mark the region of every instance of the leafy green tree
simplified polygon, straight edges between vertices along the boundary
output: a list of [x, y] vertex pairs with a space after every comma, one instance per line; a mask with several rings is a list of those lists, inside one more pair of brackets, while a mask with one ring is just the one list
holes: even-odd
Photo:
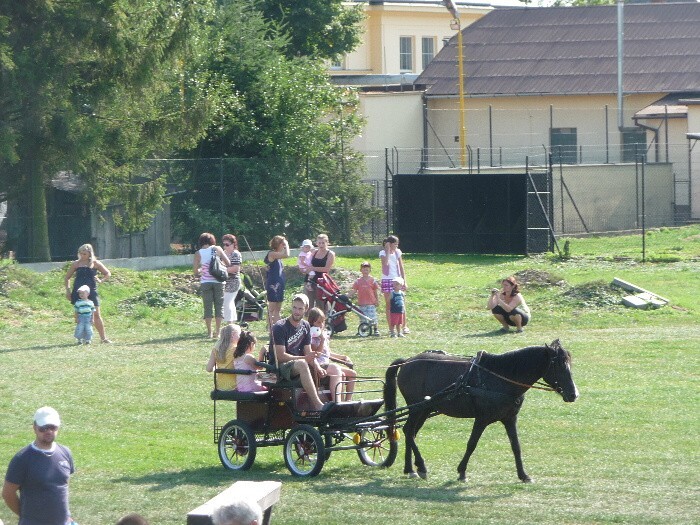
[[142, 229], [162, 201], [162, 187], [156, 180], [142, 186], [133, 171], [133, 160], [168, 153], [179, 147], [192, 147], [201, 136], [218, 101], [212, 94], [217, 83], [190, 68], [189, 63], [197, 64], [206, 43], [200, 39], [201, 29], [213, 12], [209, 0], [0, 0], [0, 186], [11, 200], [21, 196], [30, 219], [21, 241], [28, 245], [28, 260], [50, 260], [46, 205], [46, 183], [59, 171], [72, 171], [86, 179], [90, 203], [100, 210], [115, 200], [126, 203], [121, 225], [129, 231]]
[[290, 40], [286, 49], [287, 57], [306, 56], [325, 59], [332, 59], [353, 50], [360, 42], [361, 36], [359, 23], [363, 20], [364, 15], [360, 5], [351, 6], [344, 4], [342, 0], [296, 0], [292, 2], [281, 0], [260, 0], [260, 7], [266, 18], [277, 23]]
[[[290, 38], [255, 8], [256, 2], [237, 1], [222, 3], [211, 32], [210, 46], [211, 52], [206, 68], [212, 78], [220, 79], [229, 102], [228, 108], [220, 113], [196, 151], [202, 157], [227, 157], [233, 159], [214, 166], [202, 161], [203, 172], [182, 180], [188, 191], [174, 202], [183, 238], [193, 238], [199, 233], [195, 230], [218, 216], [221, 230], [246, 233], [255, 247], [262, 247], [272, 235], [283, 232], [295, 240], [327, 230], [335, 239], [350, 242], [360, 220], [365, 223], [371, 216], [367, 197], [369, 188], [360, 182], [363, 171], [362, 159], [347, 146], [359, 131], [361, 122], [356, 116], [357, 96], [331, 84], [321, 60], [284, 54]], [[219, 189], [223, 183], [225, 199], [228, 206], [219, 197]]]

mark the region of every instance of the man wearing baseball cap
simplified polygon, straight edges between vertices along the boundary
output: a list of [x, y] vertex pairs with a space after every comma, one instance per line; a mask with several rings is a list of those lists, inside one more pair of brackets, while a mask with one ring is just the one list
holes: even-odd
[[68, 505], [68, 484], [70, 475], [74, 473], [74, 464], [70, 449], [55, 442], [60, 425], [60, 418], [56, 409], [46, 406], [38, 409], [35, 413], [33, 427], [36, 438], [34, 442], [25, 447], [14, 456], [8, 467], [2, 491], [3, 498], [8, 507], [19, 516], [19, 525], [66, 525], [72, 521]]

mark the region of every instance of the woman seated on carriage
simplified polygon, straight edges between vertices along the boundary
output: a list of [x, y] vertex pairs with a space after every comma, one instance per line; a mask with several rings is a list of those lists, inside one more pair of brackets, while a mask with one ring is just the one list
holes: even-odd
[[257, 341], [254, 335], [249, 330], [242, 333], [239, 325], [232, 324], [224, 326], [221, 330], [220, 335], [212, 351], [206, 369], [209, 373], [217, 369], [226, 369], [249, 370], [252, 374], [220, 374], [215, 383], [217, 390], [236, 390], [242, 392], [252, 392], [266, 390], [256, 378], [256, 372], [262, 364], [255, 360], [252, 355]]
[[330, 351], [329, 341], [330, 337], [328, 333], [324, 328], [326, 317], [325, 313], [319, 308], [311, 308], [308, 313], [308, 321], [311, 326], [311, 350], [316, 353], [316, 364], [325, 370], [329, 379], [329, 385], [331, 401], [350, 401], [354, 391], [354, 381], [357, 376], [356, 372], [350, 368], [353, 364], [348, 356], [338, 354]]

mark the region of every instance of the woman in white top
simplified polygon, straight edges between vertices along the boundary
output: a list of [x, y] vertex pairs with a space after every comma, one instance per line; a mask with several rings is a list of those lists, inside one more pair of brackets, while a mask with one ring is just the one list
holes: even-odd
[[[204, 312], [203, 318], [207, 329], [208, 338], [218, 338], [223, 316], [224, 283], [217, 281], [209, 272], [209, 266], [213, 253], [217, 254], [226, 267], [231, 263], [222, 248], [216, 245], [216, 239], [213, 234], [204, 232], [200, 235], [198, 243], [200, 249], [194, 254], [193, 269], [194, 275], [200, 277], [200, 295], [202, 296]], [[215, 332], [212, 331], [212, 317], [215, 317]]]
[[523, 332], [523, 327], [528, 324], [531, 317], [530, 310], [519, 290], [519, 286], [514, 276], [510, 276], [502, 281], [502, 290], [492, 289], [488, 303], [488, 307], [491, 311], [494, 317], [501, 323], [503, 332], [509, 332], [511, 326], [515, 326], [518, 333]]
[[[398, 248], [399, 240], [397, 236], [393, 235], [389, 235], [383, 242], [383, 249], [379, 252], [382, 268], [382, 277], [381, 286], [385, 301], [385, 307], [388, 325], [391, 329], [390, 299], [393, 288], [393, 279], [400, 276], [403, 280], [402, 290], [407, 291], [407, 282], [405, 274], [401, 250]], [[405, 323], [405, 315], [402, 330], [404, 334], [411, 333]]]

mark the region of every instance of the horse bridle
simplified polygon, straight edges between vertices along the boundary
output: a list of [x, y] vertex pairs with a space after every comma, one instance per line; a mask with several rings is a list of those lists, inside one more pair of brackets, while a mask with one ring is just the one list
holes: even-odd
[[556, 369], [556, 360], [558, 356], [558, 352], [551, 358], [543, 375], [543, 378], [552, 366], [554, 366], [555, 372], [555, 377], [554, 386], [551, 386], [539, 380], [531, 385], [513, 380], [486, 368], [478, 363], [484, 351], [480, 351], [471, 363], [470, 372], [472, 367], [476, 367], [500, 379], [512, 384], [523, 387], [527, 389], [532, 388], [546, 391], [555, 392], [561, 395], [563, 393], [563, 389], [558, 383]]

